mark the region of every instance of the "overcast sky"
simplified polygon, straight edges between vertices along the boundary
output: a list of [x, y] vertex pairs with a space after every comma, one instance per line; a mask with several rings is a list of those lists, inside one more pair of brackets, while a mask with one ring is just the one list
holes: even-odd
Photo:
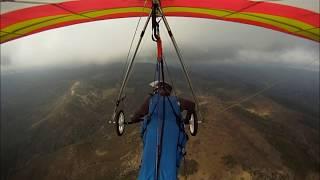
[[[278, 64], [284, 66], [288, 66], [302, 68], [319, 68], [319, 43], [263, 28], [243, 24], [212, 20], [193, 18], [168, 18], [177, 41], [187, 64], [198, 63], [247, 63]], [[122, 19], [93, 22], [56, 29], [29, 36], [3, 44], [1, 44], [1, 69], [5, 71], [3, 68], [18, 69], [64, 65], [116, 62], [125, 62], [128, 51], [133, 34], [139, 18]], [[151, 41], [150, 28], [145, 36], [140, 52], [137, 58], [137, 62], [151, 62], [155, 61], [155, 44]], [[161, 23], [161, 35], [164, 42], [166, 58], [168, 62], [176, 62], [177, 60], [163, 25]], [[311, 9], [317, 9], [319, 2], [318, 0], [304, 0], [303, 7]], [[146, 18], [142, 18], [138, 32], [140, 32]], [[291, 2], [300, 3], [303, 1], [295, 0]], [[290, 2], [289, 0], [282, 3]]]

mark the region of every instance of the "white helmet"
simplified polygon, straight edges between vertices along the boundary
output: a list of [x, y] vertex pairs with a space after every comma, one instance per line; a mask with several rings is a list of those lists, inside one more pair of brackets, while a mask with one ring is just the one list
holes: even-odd
[[[151, 87], [155, 89], [156, 88], [158, 88], [160, 83], [162, 83], [162, 82], [157, 80], [155, 81], [154, 81], [148, 84], [151, 86]], [[172, 88], [171, 84], [165, 81], [164, 83], [163, 81], [164, 84], [170, 86], [168, 87]]]

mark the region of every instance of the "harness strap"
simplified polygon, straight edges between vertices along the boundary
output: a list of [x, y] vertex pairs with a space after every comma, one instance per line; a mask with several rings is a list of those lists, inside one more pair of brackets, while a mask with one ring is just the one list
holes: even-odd
[[[160, 98], [162, 98], [164, 107], [163, 108], [163, 112], [164, 114], [165, 112], [165, 100], [167, 99], [168, 103], [166, 104], [169, 104], [176, 119], [176, 123], [179, 129], [178, 136], [178, 142], [176, 148], [178, 154], [177, 155], [178, 159], [177, 157], [176, 166], [177, 168], [180, 167], [180, 162], [181, 158], [185, 158], [186, 152], [184, 146], [185, 142], [189, 139], [187, 134], [185, 133], [183, 121], [181, 121], [181, 117], [174, 107], [173, 103], [169, 96], [165, 96], [161, 97], [159, 93], [158, 95], [158, 99], [155, 103], [151, 111], [148, 111], [151, 113], [148, 113], [144, 122], [143, 127], [141, 133], [141, 138], [143, 139], [147, 130], [149, 124], [154, 113], [159, 106]], [[161, 154], [163, 135], [163, 130], [164, 126], [163, 123], [160, 129], [160, 142], [157, 146], [157, 158], [155, 171], [156, 171], [155, 175], [155, 179], [159, 179], [159, 168], [160, 164]], [[151, 102], [149, 103], [153, 103], [152, 101], [154, 96], [151, 96]], [[163, 117], [164, 118], [166, 117], [163, 113]], [[162, 124], [163, 122], [164, 124], [164, 119], [163, 120]], [[151, 107], [151, 106], [152, 105], [148, 106]]]
[[169, 97], [167, 95], [167, 98], [171, 107], [171, 108], [173, 112], [176, 117], [176, 122], [180, 130], [184, 132], [184, 127], [181, 127], [184, 125], [181, 123], [181, 119], [182, 119], [180, 115], [178, 115], [178, 114], [175, 110]]
[[163, 95], [162, 99], [163, 97], [163, 103], [162, 116], [161, 120], [160, 135], [160, 141], [158, 145], [158, 149], [157, 164], [156, 175], [156, 179], [160, 178], [159, 177], [159, 170], [161, 158], [162, 151], [163, 137], [164, 130], [165, 118], [165, 98]]
[[156, 107], [157, 109], [158, 103], [157, 101], [157, 104], [156, 104], [151, 112], [152, 113], [148, 113], [146, 119], [146, 124], [144, 128], [142, 130], [141, 135], [142, 140], [143, 138], [143, 137], [148, 125], [150, 122], [152, 116], [155, 111]]
[[[168, 100], [173, 112], [176, 117], [176, 122], [178, 126], [180, 131], [184, 133], [186, 140], [187, 142], [189, 138], [188, 136], [185, 132], [183, 124], [181, 120], [181, 116], [178, 115], [174, 109], [174, 108], [171, 101], [169, 97], [167, 97]], [[180, 140], [181, 134], [179, 131], [178, 138], [177, 149], [181, 154], [183, 158], [184, 164], [185, 179], [187, 179], [186, 171], [186, 167], [185, 158], [186, 152], [183, 144], [181, 144], [185, 141], [184, 140]], [[177, 168], [180, 166], [180, 162], [176, 162], [178, 163], [176, 164]]]

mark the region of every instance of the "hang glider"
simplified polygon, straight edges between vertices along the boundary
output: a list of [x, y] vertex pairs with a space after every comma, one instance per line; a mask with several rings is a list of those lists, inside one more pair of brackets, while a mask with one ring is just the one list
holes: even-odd
[[[258, 26], [290, 34], [315, 41], [320, 42], [320, 17], [319, 13], [297, 7], [278, 4], [271, 1], [230, 0], [162, 0], [161, 5], [163, 12], [166, 16], [202, 18], [212, 19], [242, 23]], [[101, 20], [132, 17], [148, 16], [151, 11], [151, 0], [123, 0], [119, 1], [109, 0], [86, 0], [66, 1], [58, 3], [44, 3], [32, 1], [20, 1], [10, 0], [10, 3], [33, 3], [35, 6], [24, 8], [1, 14], [1, 24], [0, 43], [2, 43], [43, 31], [75, 24]]]

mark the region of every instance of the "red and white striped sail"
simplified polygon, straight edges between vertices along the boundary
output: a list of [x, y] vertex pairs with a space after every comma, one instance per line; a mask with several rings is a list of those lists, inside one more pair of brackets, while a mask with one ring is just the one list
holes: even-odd
[[[315, 41], [320, 42], [320, 13], [316, 11], [318, 4], [315, 3], [315, 7], [311, 6], [305, 6], [301, 3], [294, 3], [295, 6], [290, 5], [290, 1], [238, 0], [161, 0], [161, 6], [166, 16], [191, 17], [212, 19], [242, 23], [258, 26], [290, 34]], [[18, 7], [16, 2], [1, 2], [2, 9], [1, 20], [1, 31], [0, 42], [2, 43], [39, 32], [51, 29], [75, 24], [109, 19], [132, 17], [147, 16], [151, 10], [151, 0], [87, 0], [65, 1], [58, 1], [58, 3], [52, 3], [52, 1], [42, 1], [39, 3], [31, 0], [23, 2], [26, 4]], [[317, 0], [308, 0], [312, 2]], [[11, 4], [16, 4], [15, 7]]]

